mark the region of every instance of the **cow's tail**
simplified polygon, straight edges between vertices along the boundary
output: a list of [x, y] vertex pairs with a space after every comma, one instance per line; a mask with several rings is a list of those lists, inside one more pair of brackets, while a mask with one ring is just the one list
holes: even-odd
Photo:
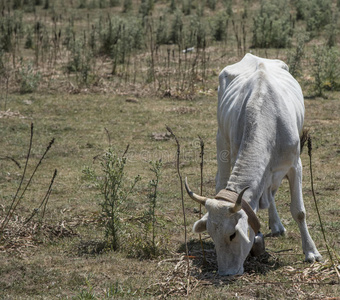
[[309, 130], [307, 129], [303, 129], [302, 133], [300, 137], [300, 154], [302, 153], [304, 145], [305, 145], [305, 143], [308, 139], [309, 134]]

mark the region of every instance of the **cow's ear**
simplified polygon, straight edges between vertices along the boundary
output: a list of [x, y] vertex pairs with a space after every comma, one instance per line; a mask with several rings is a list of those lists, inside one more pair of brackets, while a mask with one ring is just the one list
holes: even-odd
[[196, 221], [193, 227], [193, 232], [198, 233], [200, 233], [206, 230], [206, 225], [208, 216], [208, 212], [207, 214], [203, 216], [200, 220]]

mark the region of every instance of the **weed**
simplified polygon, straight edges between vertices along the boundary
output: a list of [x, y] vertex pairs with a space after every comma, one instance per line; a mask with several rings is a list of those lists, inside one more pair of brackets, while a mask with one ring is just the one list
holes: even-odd
[[161, 175], [162, 161], [161, 160], [153, 162], [150, 162], [151, 168], [150, 170], [154, 173], [155, 178], [149, 181], [149, 193], [148, 197], [149, 203], [149, 209], [145, 212], [144, 216], [143, 221], [145, 228], [145, 238], [148, 239], [148, 235], [151, 230], [152, 235], [151, 238], [151, 252], [155, 257], [157, 250], [156, 251], [157, 246], [155, 241], [156, 239], [156, 216], [155, 212], [156, 208], [158, 193], [158, 188], [159, 180]]
[[41, 77], [41, 73], [37, 71], [34, 70], [33, 65], [30, 61], [25, 65], [22, 59], [20, 61], [20, 68], [18, 73], [19, 77], [20, 87], [20, 93], [24, 94], [27, 93], [31, 93], [37, 90]]
[[108, 288], [106, 290], [105, 297], [108, 299], [114, 298], [116, 296], [135, 296], [137, 292], [137, 290], [133, 291], [130, 287], [126, 290], [123, 288], [121, 284], [117, 281], [115, 283]]
[[126, 201], [136, 185], [140, 180], [140, 176], [135, 177], [133, 183], [128, 187], [126, 186], [124, 169], [126, 164], [126, 157], [117, 155], [111, 147], [104, 155], [101, 162], [101, 172], [100, 177], [96, 175], [95, 171], [87, 167], [83, 169], [83, 173], [86, 179], [90, 180], [99, 187], [102, 198], [100, 202], [104, 224], [105, 237], [108, 245], [111, 249], [117, 251], [120, 247], [120, 235], [123, 230], [121, 222], [121, 217], [126, 209]]

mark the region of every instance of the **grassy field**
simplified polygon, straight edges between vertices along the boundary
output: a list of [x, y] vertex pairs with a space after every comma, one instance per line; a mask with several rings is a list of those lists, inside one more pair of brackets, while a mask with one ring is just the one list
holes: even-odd
[[[176, 167], [176, 142], [167, 132], [166, 126], [170, 127], [177, 136], [181, 146], [180, 169], [182, 175], [190, 178], [191, 188], [198, 192], [200, 188], [200, 136], [205, 143], [203, 187], [204, 194], [213, 195], [215, 190], [216, 156], [215, 144], [218, 73], [225, 66], [242, 58], [244, 50], [269, 58], [279, 58], [288, 61], [298, 48], [297, 36], [293, 35], [291, 48], [251, 48], [252, 15], [261, 5], [256, 1], [250, 5], [246, 26], [246, 44], [239, 46], [231, 20], [241, 32], [245, 1], [232, 1], [233, 12], [225, 40], [213, 41], [207, 29], [207, 45], [189, 54], [182, 53], [185, 44], [162, 44], [157, 48], [146, 30], [143, 47], [127, 53], [129, 58], [117, 65], [116, 73], [112, 72], [115, 57], [102, 56], [97, 52], [91, 54], [89, 68], [71, 69], [75, 52], [60, 40], [57, 56], [52, 56], [56, 47], [44, 48], [36, 41], [35, 47], [28, 49], [22, 46], [27, 38], [27, 32], [19, 39], [15, 51], [1, 52], [0, 153], [0, 225], [4, 220], [21, 180], [30, 143], [30, 127], [35, 124], [31, 154], [24, 181], [25, 185], [51, 140], [55, 140], [5, 229], [0, 242], [0, 299], [105, 299], [118, 298], [265, 299], [338, 299], [340, 292], [339, 280], [331, 263], [321, 231], [312, 195], [307, 150], [301, 155], [304, 167], [303, 191], [309, 229], [318, 249], [324, 257], [324, 263], [304, 264], [299, 231], [289, 212], [289, 187], [284, 181], [276, 198], [277, 208], [287, 232], [286, 237], [266, 237], [266, 253], [257, 258], [249, 257], [245, 264], [245, 274], [234, 278], [218, 276], [214, 246], [208, 235], [202, 235], [206, 264], [203, 257], [198, 237], [190, 231], [198, 216], [198, 206], [184, 194], [189, 260], [185, 258], [185, 234], [181, 198], [181, 188]], [[313, 165], [315, 190], [327, 240], [336, 264], [340, 265], [340, 204], [338, 195], [340, 175], [340, 103], [336, 83], [320, 71], [322, 96], [317, 95], [313, 46], [317, 44], [326, 44], [328, 28], [324, 28], [305, 44], [298, 77], [304, 91], [306, 112], [305, 125], [313, 139]], [[128, 146], [124, 183], [129, 184], [138, 174], [142, 177], [130, 195], [122, 213], [121, 251], [111, 251], [106, 248], [100, 202], [102, 198], [94, 183], [85, 179], [83, 171], [86, 166], [96, 170], [99, 181], [102, 175], [100, 158], [111, 146], [120, 157]], [[68, 11], [64, 2], [50, 2], [49, 10], [37, 5], [35, 12], [28, 12], [22, 7], [24, 24], [34, 24], [39, 19], [52, 37], [54, 25], [65, 32], [72, 14], [77, 39], [88, 31], [109, 13], [125, 17], [137, 15], [140, 3], [136, 1], [127, 15], [122, 12], [122, 6], [108, 7], [109, 1], [72, 1]], [[156, 231], [157, 255], [151, 255], [142, 240], [148, 238], [143, 218], [148, 208], [149, 183], [154, 177], [149, 161], [163, 162], [156, 208]], [[44, 216], [41, 210], [28, 221], [45, 196], [56, 168], [57, 172]], [[213, 24], [219, 8], [225, 7], [218, 1], [216, 10], [206, 8], [203, 20]], [[153, 11], [154, 21], [170, 5], [170, 1], [157, 1]], [[259, 216], [264, 234], [269, 233], [267, 211], [260, 211]], [[23, 90], [23, 82], [40, 83], [29, 92]], [[51, 21], [53, 16], [63, 14], [67, 24]], [[82, 66], [86, 65], [87, 47], [81, 54]], [[198, 0], [189, 17], [199, 10]], [[33, 63], [33, 72], [27, 69], [29, 61]], [[339, 8], [333, 3], [333, 13]], [[300, 20], [299, 30], [305, 25]]]

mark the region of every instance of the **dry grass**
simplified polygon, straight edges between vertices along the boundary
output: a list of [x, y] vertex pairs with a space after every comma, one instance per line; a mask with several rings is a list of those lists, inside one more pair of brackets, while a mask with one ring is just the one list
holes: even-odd
[[[35, 126], [34, 145], [27, 173], [31, 171], [51, 138], [55, 137], [55, 144], [41, 166], [23, 200], [7, 226], [0, 244], [0, 298], [5, 299], [102, 299], [115, 297], [120, 299], [143, 298], [237, 299], [339, 299], [340, 291], [337, 275], [331, 266], [316, 214], [311, 191], [307, 150], [301, 155], [304, 167], [303, 189], [309, 230], [325, 261], [312, 264], [303, 263], [300, 234], [289, 210], [289, 186], [284, 181], [277, 196], [277, 208], [287, 232], [285, 237], [266, 238], [266, 253], [257, 258], [249, 257], [246, 262], [244, 275], [230, 278], [218, 276], [214, 247], [208, 235], [204, 234], [205, 262], [196, 235], [189, 230], [198, 216], [196, 204], [185, 196], [184, 201], [188, 232], [189, 257], [185, 256], [183, 216], [181, 205], [181, 193], [176, 170], [176, 145], [167, 132], [165, 124], [171, 127], [181, 143], [181, 173], [190, 178], [192, 190], [200, 191], [200, 135], [205, 143], [205, 158], [203, 194], [213, 195], [215, 188], [216, 159], [215, 140], [218, 73], [226, 65], [238, 61], [242, 56], [235, 47], [235, 42], [232, 36], [230, 44], [212, 45], [205, 50], [209, 57], [204, 84], [201, 77], [196, 78], [194, 91], [173, 89], [160, 92], [155, 85], [142, 83], [147, 71], [146, 61], [151, 53], [139, 53], [131, 59], [136, 62], [138, 79], [136, 84], [127, 83], [120, 77], [113, 78], [108, 75], [113, 63], [106, 59], [97, 63], [95, 71], [98, 81], [89, 87], [77, 85], [72, 76], [68, 77], [61, 69], [40, 65], [44, 75], [38, 92], [24, 95], [18, 94], [17, 85], [10, 86], [8, 96], [3, 88], [0, 95], [8, 106], [0, 112], [0, 225], [21, 179], [22, 170], [17, 167], [24, 164], [29, 140], [29, 129], [32, 121]], [[309, 98], [305, 101], [306, 113], [305, 126], [313, 138], [313, 154], [314, 184], [327, 239], [339, 264], [340, 242], [339, 200], [340, 160], [340, 92], [328, 92], [326, 98]], [[111, 144], [118, 153], [123, 153], [129, 143], [127, 178], [134, 178], [138, 173], [143, 177], [129, 200], [123, 220], [126, 225], [125, 248], [120, 252], [106, 251], [97, 189], [81, 178], [84, 165], [100, 169], [98, 158]], [[159, 199], [156, 211], [158, 240], [162, 255], [152, 260], [132, 259], [127, 248], [136, 247], [133, 238], [142, 235], [140, 220], [147, 203], [147, 185], [153, 174], [149, 171], [149, 160], [163, 160], [163, 172], [159, 187]], [[39, 204], [50, 182], [51, 172], [58, 168], [58, 172], [43, 221], [35, 218], [25, 225], [25, 221]], [[287, 49], [274, 50], [252, 49], [254, 55], [287, 60]], [[269, 233], [267, 212], [261, 211], [259, 215], [263, 234]], [[301, 81], [306, 96], [311, 95], [306, 83], [311, 79], [306, 68]], [[159, 59], [167, 57], [167, 46], [159, 49]], [[86, 19], [79, 17], [78, 29], [86, 29]], [[89, 12], [89, 17], [95, 19], [102, 13], [97, 9]], [[56, 63], [57, 68], [68, 58], [60, 54]], [[158, 68], [159, 76], [166, 76], [167, 69]], [[31, 59], [31, 53], [22, 52], [25, 58]], [[177, 68], [170, 74], [175, 77]], [[117, 13], [118, 7], [109, 11]], [[80, 12], [73, 6], [73, 13]]]
[[[32, 163], [39, 158], [47, 141], [53, 136], [57, 139], [32, 186], [6, 231], [6, 243], [2, 243], [0, 269], [7, 274], [1, 281], [1, 298], [38, 297], [71, 297], [87, 292], [101, 299], [114, 285], [116, 296], [121, 298], [140, 297], [152, 298], [170, 296], [195, 298], [226, 297], [295, 299], [337, 297], [339, 290], [336, 275], [331, 267], [319, 227], [310, 188], [307, 150], [302, 155], [304, 166], [304, 193], [310, 231], [326, 263], [309, 265], [302, 263], [303, 258], [297, 226], [290, 216], [288, 184], [284, 182], [278, 194], [277, 201], [278, 210], [288, 232], [286, 237], [266, 239], [267, 253], [259, 258], [249, 258], [245, 264], [245, 275], [235, 278], [225, 278], [217, 275], [216, 257], [211, 242], [205, 243], [207, 264], [203, 265], [203, 261], [196, 235], [188, 231], [190, 264], [189, 270], [183, 250], [184, 234], [178, 181], [175, 164], [176, 148], [173, 140], [166, 138], [165, 120], [178, 136], [182, 148], [181, 171], [192, 178], [194, 190], [199, 190], [199, 135], [203, 137], [205, 145], [204, 193], [212, 195], [214, 191], [214, 179], [216, 166], [214, 141], [216, 126], [214, 97], [198, 97], [193, 101], [180, 101], [172, 99], [139, 98], [137, 103], [126, 102], [126, 97], [99, 95], [53, 95], [45, 96], [34, 94], [29, 96], [32, 104], [26, 104], [27, 96], [12, 95], [11, 107], [13, 111], [18, 111], [27, 118], [3, 118], [1, 143], [4, 147], [0, 156], [10, 155], [22, 165], [24, 161], [30, 122], [35, 122], [36, 132]], [[152, 176], [148, 169], [148, 161], [163, 158], [164, 165], [157, 216], [159, 224], [158, 233], [164, 236], [160, 245], [165, 251], [159, 259], [145, 261], [127, 257], [125, 252], [118, 253], [101, 251], [103, 237], [96, 191], [92, 186], [81, 180], [81, 170], [84, 165], [98, 166], [98, 162], [92, 159], [108, 147], [108, 138], [105, 128], [109, 131], [112, 144], [121, 154], [129, 143], [127, 171], [130, 178], [140, 173], [143, 178], [132, 197], [126, 222], [135, 224], [135, 218], [141, 216], [146, 202], [146, 183]], [[306, 126], [314, 138], [314, 180], [321, 213], [330, 246], [338, 253], [340, 248], [337, 191], [339, 186], [340, 168], [338, 160], [339, 150], [339, 102], [336, 94], [330, 94], [329, 99], [306, 100]], [[11, 195], [17, 186], [21, 170], [10, 160], [1, 160], [2, 171], [0, 179], [3, 214], [11, 200]], [[22, 223], [38, 204], [49, 183], [51, 172], [55, 167], [59, 173], [53, 189], [42, 225], [36, 219], [23, 228]], [[185, 208], [189, 230], [197, 217], [195, 204], [185, 197]], [[269, 232], [266, 212], [259, 213], [264, 235]], [[160, 140], [155, 137], [154, 133], [162, 133]]]

